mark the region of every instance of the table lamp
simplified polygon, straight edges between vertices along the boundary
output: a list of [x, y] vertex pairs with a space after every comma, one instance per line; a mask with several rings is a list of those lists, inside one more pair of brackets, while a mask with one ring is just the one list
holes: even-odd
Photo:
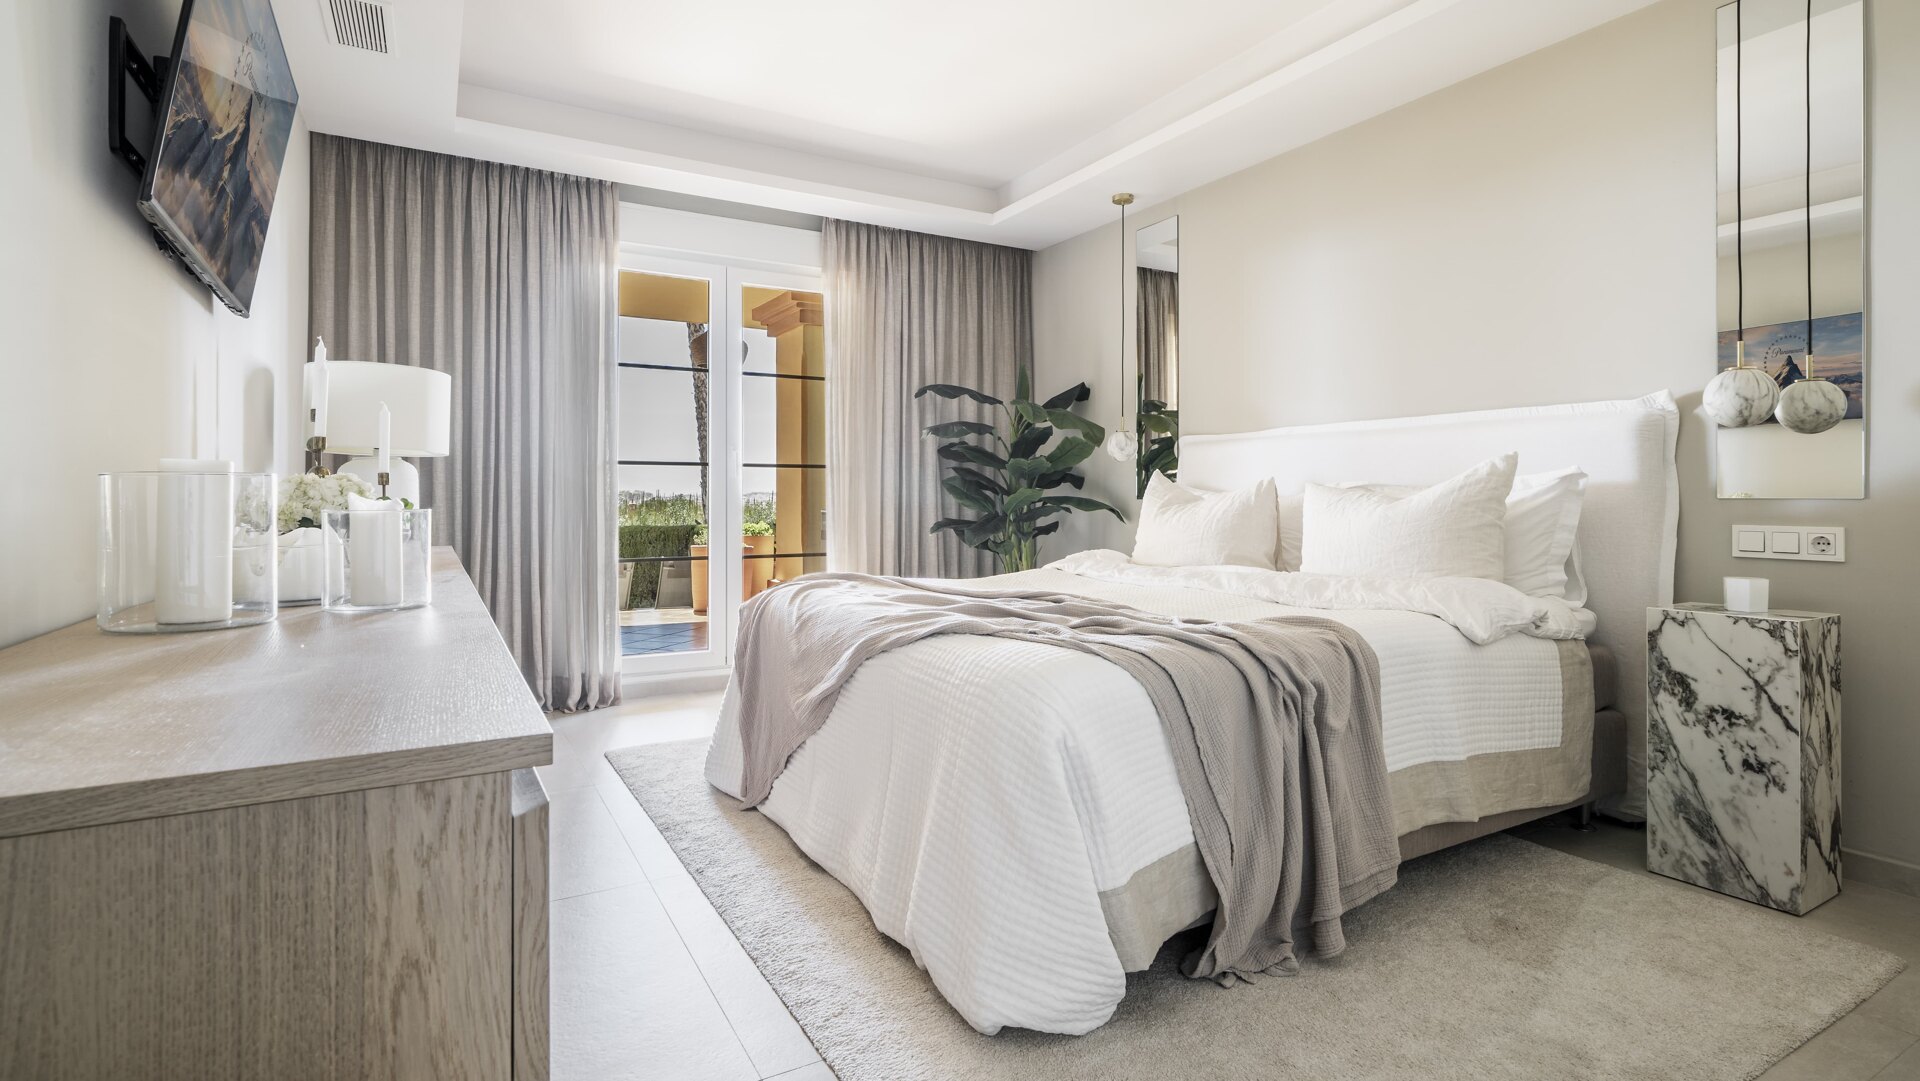
[[[389, 458], [386, 495], [420, 505], [418, 469], [405, 458], [449, 455], [451, 376], [440, 371], [404, 364], [331, 360], [326, 365], [327, 427], [324, 446], [328, 453], [356, 455], [337, 471], [360, 477], [375, 495], [380, 494], [378, 457]], [[387, 414], [391, 446], [380, 447], [383, 405]]]

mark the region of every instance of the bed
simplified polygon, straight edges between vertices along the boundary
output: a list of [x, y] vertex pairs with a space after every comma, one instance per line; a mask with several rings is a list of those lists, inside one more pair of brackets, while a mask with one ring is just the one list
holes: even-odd
[[[783, 827], [806, 854], [860, 898], [880, 931], [909, 948], [936, 988], [973, 1027], [988, 1034], [1007, 1026], [1080, 1034], [1104, 1024], [1125, 992], [1126, 973], [1144, 968], [1168, 936], [1206, 921], [1214, 903], [1158, 716], [1140, 686], [1107, 660], [1032, 642], [945, 634], [867, 660], [846, 684], [825, 724], [793, 754], [759, 810]], [[1401, 858], [1407, 859], [1595, 799], [1627, 818], [1640, 810], [1643, 719], [1636, 696], [1618, 692], [1641, 681], [1640, 609], [1670, 599], [1678, 499], [1672, 458], [1678, 411], [1664, 392], [1644, 399], [1184, 438], [1183, 482], [1223, 490], [1269, 476], [1283, 493], [1310, 481], [1354, 478], [1421, 485], [1506, 450], [1537, 466], [1580, 465], [1590, 476], [1579, 535], [1588, 598], [1541, 614], [1523, 634], [1486, 626], [1488, 608], [1476, 597], [1403, 596], [1393, 582], [1347, 583], [1254, 568], [1139, 567], [1117, 553], [1090, 551], [999, 582], [1125, 603], [1138, 610], [1212, 621], [1312, 613], [1351, 626], [1378, 655], [1382, 728]], [[741, 772], [738, 686], [730, 686], [706, 771], [715, 788], [738, 795]]]

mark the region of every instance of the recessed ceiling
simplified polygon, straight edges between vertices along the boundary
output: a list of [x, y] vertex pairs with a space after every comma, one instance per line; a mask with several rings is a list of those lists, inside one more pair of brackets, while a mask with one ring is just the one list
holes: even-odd
[[1055, 243], [1108, 220], [1111, 191], [1132, 190], [1145, 207], [1646, 5], [1652, 0], [1226, 0], [1182, 4], [1150, 0], [982, 0], [963, 6], [851, 0], [800, 6], [756, 0], [633, 3], [616, 0], [391, 0], [385, 56], [330, 44], [314, 0], [276, 0], [276, 9], [312, 129], [589, 175], [657, 189], [1032, 247]]
[[1153, 0], [981, 0], [961, 6], [866, 0], [799, 6], [785, 0], [731, 0], [725, 3], [627, 3], [620, 0], [467, 0], [460, 65], [461, 83], [638, 119], [708, 131], [984, 187], [1000, 187], [1091, 133], [1109, 126], [1203, 72], [1336, 0], [1212, 0], [1198, 19], [1190, 6]]

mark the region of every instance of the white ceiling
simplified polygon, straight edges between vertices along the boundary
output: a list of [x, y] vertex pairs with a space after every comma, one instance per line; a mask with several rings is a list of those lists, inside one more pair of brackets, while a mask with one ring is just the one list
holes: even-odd
[[330, 44], [315, 0], [274, 0], [310, 127], [316, 130], [589, 175], [657, 189], [1025, 246], [1046, 246], [1107, 221], [1112, 191], [1131, 190], [1147, 206], [1624, 14], [1652, 0], [1105, 0], [978, 0], [968, 6], [845, 0], [802, 6], [759, 0], [388, 0], [390, 55], [378, 56]]

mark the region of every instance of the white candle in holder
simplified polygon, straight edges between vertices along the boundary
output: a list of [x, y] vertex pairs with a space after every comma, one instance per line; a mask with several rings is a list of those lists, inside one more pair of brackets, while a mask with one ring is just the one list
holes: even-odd
[[318, 339], [311, 365], [310, 384], [311, 405], [309, 436], [326, 437], [328, 424], [328, 397], [329, 387], [327, 367], [327, 352], [323, 339]]
[[[377, 425], [376, 476], [390, 476], [391, 413], [387, 404], [383, 400], [380, 404]], [[386, 494], [384, 487], [379, 494], [384, 498]]]
[[162, 459], [156, 513], [155, 556], [155, 620], [161, 624], [185, 624], [221, 621], [231, 618], [234, 514], [233, 463], [226, 460]]
[[349, 530], [347, 546], [348, 571], [347, 590], [349, 603], [357, 607], [395, 606], [402, 603], [404, 570], [400, 504], [396, 501], [374, 499], [348, 494]]

